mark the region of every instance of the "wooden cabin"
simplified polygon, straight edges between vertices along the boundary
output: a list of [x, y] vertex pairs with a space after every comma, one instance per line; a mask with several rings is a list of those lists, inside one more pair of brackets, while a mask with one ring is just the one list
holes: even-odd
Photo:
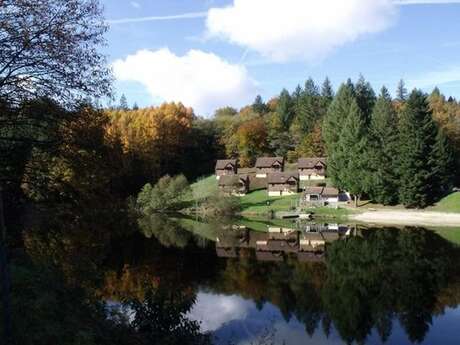
[[284, 171], [284, 158], [282, 157], [261, 157], [256, 160], [255, 169], [256, 167], [256, 177], [259, 178], [266, 178], [269, 173], [279, 173]]
[[326, 177], [326, 169], [327, 167], [326, 162], [326, 158], [299, 158], [297, 165], [299, 174], [299, 178], [301, 181], [316, 180], [324, 180]]
[[339, 202], [339, 192], [336, 188], [326, 187], [307, 187], [304, 192], [302, 200], [308, 203], [332, 204], [335, 204]]
[[221, 175], [218, 181], [218, 185], [219, 189], [223, 194], [228, 195], [242, 196], [247, 194], [249, 190], [249, 179], [248, 175]]
[[297, 173], [288, 172], [282, 173], [272, 173], [268, 174], [267, 184], [268, 184], [267, 190], [269, 196], [281, 196], [290, 195], [298, 193], [299, 187], [299, 179]]
[[217, 160], [215, 168], [215, 174], [217, 179], [220, 179], [221, 176], [233, 176], [237, 174], [237, 160], [235, 159], [226, 159], [224, 160]]

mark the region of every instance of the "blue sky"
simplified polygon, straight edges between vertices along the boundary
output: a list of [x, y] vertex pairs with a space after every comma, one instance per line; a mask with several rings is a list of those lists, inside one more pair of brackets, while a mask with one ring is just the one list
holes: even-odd
[[209, 115], [218, 107], [225, 105], [240, 106], [252, 101], [258, 93], [268, 100], [284, 87], [291, 90], [310, 76], [320, 83], [328, 75], [335, 88], [349, 77], [356, 80], [361, 73], [378, 90], [383, 84], [393, 90], [401, 77], [409, 88], [418, 87], [428, 91], [437, 85], [445, 94], [460, 98], [460, 1], [448, 0], [193, 0], [102, 0], [110, 26], [107, 51], [115, 72], [117, 97], [124, 93], [130, 103], [136, 102], [141, 106], [156, 104], [162, 101], [181, 101], [201, 115]]

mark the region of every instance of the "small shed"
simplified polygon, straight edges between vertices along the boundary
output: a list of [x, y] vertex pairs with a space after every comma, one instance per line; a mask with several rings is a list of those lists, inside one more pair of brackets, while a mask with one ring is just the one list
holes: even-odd
[[269, 173], [276, 173], [283, 172], [284, 170], [284, 158], [282, 157], [261, 157], [256, 160], [255, 169], [256, 167], [256, 177], [259, 178], [266, 178]]
[[226, 195], [231, 195], [242, 196], [248, 193], [249, 189], [249, 179], [248, 175], [222, 175], [218, 181], [218, 186], [220, 191]]
[[299, 158], [297, 166], [299, 174], [299, 178], [301, 181], [316, 180], [324, 180], [326, 177], [326, 169], [327, 167], [326, 162], [326, 158], [322, 157], [316, 158]]
[[280, 173], [272, 173], [268, 174], [268, 196], [281, 196], [290, 195], [298, 193], [299, 187], [299, 180], [297, 172], [284, 172]]
[[217, 160], [215, 168], [215, 174], [217, 179], [220, 179], [221, 176], [232, 176], [237, 174], [237, 160], [235, 159], [226, 159], [224, 160]]

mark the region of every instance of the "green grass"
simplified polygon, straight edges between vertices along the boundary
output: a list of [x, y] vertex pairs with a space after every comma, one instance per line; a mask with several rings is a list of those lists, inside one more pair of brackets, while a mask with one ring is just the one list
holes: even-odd
[[316, 221], [321, 223], [321, 220], [328, 220], [328, 221], [332, 220], [338, 223], [346, 223], [348, 220], [348, 216], [353, 212], [348, 209], [342, 208], [319, 207], [317, 208], [308, 208], [303, 210], [308, 213], [313, 213]]
[[439, 228], [435, 228], [431, 229], [434, 230], [438, 235], [455, 244], [459, 246], [460, 246], [460, 228], [459, 228], [437, 227]]
[[446, 212], [455, 213], [460, 213], [460, 192], [455, 192], [451, 194], [442, 199], [436, 204], [428, 209], [430, 211]]
[[239, 199], [241, 200], [242, 214], [245, 215], [262, 215], [270, 213], [270, 211], [288, 211], [295, 207], [300, 196], [300, 194], [289, 196], [269, 197], [266, 190], [259, 190], [247, 194]]

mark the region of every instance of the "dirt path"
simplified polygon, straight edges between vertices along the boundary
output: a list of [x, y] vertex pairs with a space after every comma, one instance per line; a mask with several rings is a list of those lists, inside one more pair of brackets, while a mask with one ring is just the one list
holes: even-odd
[[391, 211], [377, 210], [375, 211], [368, 211], [350, 216], [351, 219], [362, 222], [380, 224], [405, 225], [434, 226], [460, 227], [460, 214], [435, 212], [415, 211], [406, 210], [404, 211]]

